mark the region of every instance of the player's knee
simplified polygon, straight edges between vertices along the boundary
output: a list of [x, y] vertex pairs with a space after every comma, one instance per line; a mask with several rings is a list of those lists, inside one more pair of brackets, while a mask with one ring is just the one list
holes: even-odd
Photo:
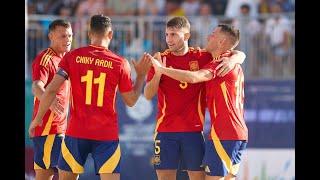
[[158, 170], [156, 171], [157, 173], [158, 180], [176, 180], [176, 170]]

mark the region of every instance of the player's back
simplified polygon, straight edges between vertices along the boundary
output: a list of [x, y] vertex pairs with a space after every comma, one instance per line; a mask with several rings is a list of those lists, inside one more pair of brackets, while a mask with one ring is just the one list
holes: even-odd
[[60, 64], [61, 67], [68, 73], [71, 84], [71, 94], [70, 117], [66, 134], [70, 136], [74, 136], [79, 138], [83, 138], [101, 140], [114, 140], [118, 139], [118, 119], [116, 111], [116, 95], [118, 86], [121, 92], [124, 92], [132, 90], [132, 84], [130, 74], [130, 67], [128, 62], [122, 57], [101, 46], [90, 45], [85, 47], [76, 49], [67, 53]]

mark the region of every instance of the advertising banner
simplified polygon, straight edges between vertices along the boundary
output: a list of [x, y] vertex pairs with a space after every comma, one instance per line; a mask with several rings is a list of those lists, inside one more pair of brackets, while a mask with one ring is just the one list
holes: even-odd
[[[247, 81], [245, 84], [245, 117], [249, 131], [249, 139], [248, 148], [245, 152], [243, 161], [241, 165], [238, 180], [293, 180], [295, 176], [294, 168], [295, 164], [294, 154], [295, 142], [295, 86], [294, 81], [263, 81]], [[121, 160], [121, 180], [157, 180], [156, 175], [152, 163], [152, 159], [154, 151], [153, 139], [157, 114], [157, 99], [156, 95], [152, 100], [146, 100], [142, 94], [134, 107], [129, 107], [125, 105], [119, 93], [117, 99], [117, 106], [119, 121], [119, 133], [122, 159]], [[26, 156], [25, 163], [25, 169], [26, 179], [32, 179], [33, 173], [33, 154], [32, 143], [28, 137], [27, 131], [32, 117], [33, 96], [31, 92], [31, 81], [26, 80], [25, 113], [25, 126], [26, 133], [25, 142], [26, 146], [25, 151]], [[90, 180], [101, 179], [94, 172], [94, 166], [91, 156], [89, 156], [85, 165], [85, 173], [80, 175], [80, 180]], [[209, 131], [210, 123], [210, 117], [208, 112], [206, 112], [204, 133], [206, 137]], [[177, 180], [187, 180], [188, 178], [185, 172], [178, 171], [178, 175]]]

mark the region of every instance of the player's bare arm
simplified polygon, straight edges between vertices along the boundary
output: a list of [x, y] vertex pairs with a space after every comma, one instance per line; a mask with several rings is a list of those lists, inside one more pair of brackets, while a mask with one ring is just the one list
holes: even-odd
[[[158, 72], [155, 68], [155, 73], [152, 79], [148, 82], [147, 82], [145, 87], [144, 88], [144, 95], [147, 100], [153, 99], [151, 98], [154, 97], [157, 92], [159, 87], [159, 83], [161, 78], [161, 74], [162, 74], [159, 70]], [[161, 58], [160, 52], [158, 52], [152, 57], [159, 59]], [[150, 57], [149, 58], [151, 61]]]
[[177, 80], [186, 82], [191, 83], [195, 83], [207, 81], [212, 79], [213, 78], [213, 74], [208, 70], [201, 69], [197, 71], [193, 71], [183, 70], [171, 68], [166, 67], [166, 59], [164, 58], [159, 60], [154, 58], [150, 56], [153, 66], [156, 70], [172, 78]]
[[39, 108], [37, 112], [37, 114], [35, 118], [31, 123], [29, 127], [29, 136], [32, 137], [34, 136], [34, 131], [35, 127], [43, 125], [42, 124], [42, 119], [45, 114], [50, 107], [54, 100], [59, 89], [66, 79], [65, 78], [61, 76], [56, 74], [51, 82], [50, 82], [40, 100], [40, 103]]
[[234, 68], [236, 64], [242, 64], [244, 61], [246, 57], [245, 53], [241, 51], [237, 50], [233, 50], [231, 51], [232, 55], [231, 57], [223, 57], [218, 61], [222, 61], [221, 62], [216, 68], [217, 69], [219, 69], [217, 76], [221, 77], [225, 76], [228, 72]]
[[[36, 98], [40, 100], [45, 91], [45, 87], [44, 89], [45, 83], [43, 81], [39, 80], [35, 80], [32, 84], [32, 92]], [[50, 107], [50, 110], [54, 113], [59, 116], [64, 112], [64, 108], [61, 104], [61, 99], [57, 97], [56, 97]]]
[[148, 60], [147, 55], [148, 54], [144, 53], [141, 58], [141, 59], [138, 64], [133, 58], [131, 58], [134, 68], [136, 72], [136, 80], [134, 86], [134, 90], [129, 92], [121, 93], [121, 95], [126, 105], [127, 105], [130, 107], [134, 106], [140, 96], [145, 78], [150, 69], [151, 65], [151, 63], [149, 59]]

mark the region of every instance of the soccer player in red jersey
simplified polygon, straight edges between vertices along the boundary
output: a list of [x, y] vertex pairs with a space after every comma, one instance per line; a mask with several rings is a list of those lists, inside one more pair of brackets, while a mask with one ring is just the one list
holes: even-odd
[[217, 71], [216, 67], [220, 64], [216, 61], [223, 56], [231, 56], [233, 50], [238, 44], [240, 40], [240, 32], [231, 25], [225, 24], [219, 24], [217, 28], [208, 37], [208, 44], [206, 49], [215, 57], [211, 62], [198, 71], [188, 71], [176, 69], [168, 67], [168, 60], [163, 59], [163, 62], [155, 60], [149, 55], [157, 72], [160, 72], [177, 80], [192, 83], [205, 82], [206, 86], [206, 91], [207, 105], [210, 113], [211, 123], [211, 127], [203, 161], [207, 180], [235, 179], [241, 160], [243, 152], [246, 148], [248, 140], [248, 130], [244, 118], [244, 75], [241, 66], [237, 65], [228, 73], [222, 77], [217, 76]]
[[38, 113], [29, 131], [32, 135], [34, 127], [41, 126], [44, 113], [49, 107], [61, 85], [68, 79], [71, 84], [70, 113], [67, 126], [66, 135], [61, 146], [61, 152], [58, 164], [60, 180], [67, 180], [78, 179], [79, 175], [84, 172], [84, 164], [89, 153], [91, 153], [95, 164], [95, 173], [100, 175], [100, 179], [116, 180], [120, 180], [120, 163], [121, 155], [118, 131], [118, 117], [116, 107], [116, 96], [118, 89], [126, 105], [132, 107], [137, 102], [142, 90], [144, 80], [150, 68], [151, 64], [150, 60], [146, 58], [147, 54], [143, 55], [139, 63], [136, 63], [134, 59], [131, 59], [136, 73], [136, 78], [134, 86], [131, 77], [131, 71], [129, 63], [125, 58], [112, 52], [108, 48], [113, 35], [111, 20], [109, 17], [101, 15], [93, 15], [90, 21], [90, 30], [88, 34], [91, 41], [90, 45], [73, 50], [66, 54], [59, 64], [60, 68], [54, 77], [47, 89], [40, 102]]
[[[205, 175], [202, 161], [205, 151], [205, 146], [203, 134], [203, 128], [206, 104], [206, 100], [205, 83], [189, 83], [185, 81], [178, 81], [167, 76], [151, 68], [147, 78], [147, 83], [144, 90], [145, 99], [150, 99], [158, 92], [158, 112], [155, 131], [154, 143], [155, 147], [154, 162], [154, 166], [159, 180], [169, 179], [175, 180], [179, 162], [180, 160], [182, 170], [187, 170], [190, 180], [195, 180], [204, 179]], [[185, 17], [173, 17], [166, 23], [166, 42], [169, 48], [161, 53], [156, 53], [156, 57], [166, 58], [167, 67], [172, 68], [192, 71], [196, 71], [202, 68], [212, 60], [212, 55], [208, 52], [204, 50], [199, 50], [188, 46], [188, 40], [190, 37], [190, 24]], [[245, 57], [245, 53], [238, 51], [232, 51], [236, 54], [232, 58], [228, 58], [221, 63], [220, 75], [224, 75], [235, 66], [236, 63], [242, 63]]]
[[[66, 128], [67, 111], [69, 100], [69, 83], [66, 81], [59, 89], [49, 109], [45, 113], [43, 117], [43, 126], [34, 128], [34, 134], [31, 138], [34, 146], [34, 158], [35, 180], [52, 179], [54, 175], [57, 171], [56, 167], [58, 163], [58, 159], [61, 148], [60, 147]], [[49, 26], [49, 32], [48, 37], [50, 41], [50, 46], [36, 57], [32, 64], [32, 91], [34, 95], [34, 105], [32, 121], [33, 121], [37, 113], [39, 106], [40, 100], [48, 85], [52, 80], [58, 68], [59, 63], [66, 52], [70, 51], [73, 33], [72, 32], [71, 24], [64, 20], [58, 19], [51, 22]]]

